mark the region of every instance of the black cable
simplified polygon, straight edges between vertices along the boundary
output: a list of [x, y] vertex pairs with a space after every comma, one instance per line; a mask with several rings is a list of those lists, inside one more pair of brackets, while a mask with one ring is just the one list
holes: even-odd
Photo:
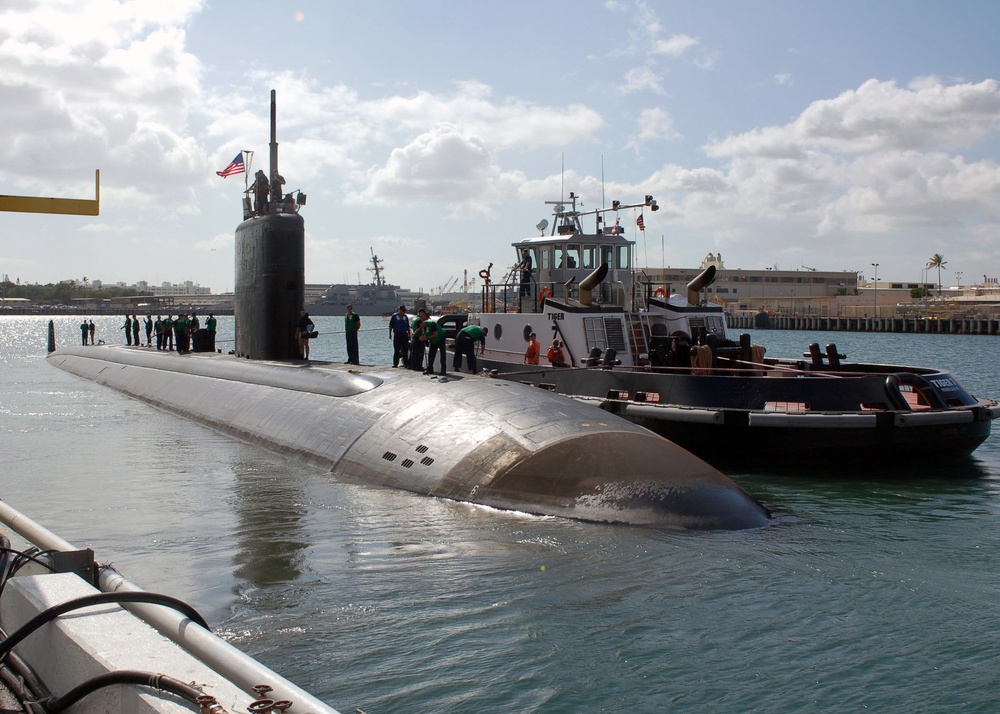
[[[46, 568], [50, 571], [55, 572], [53, 566], [41, 558], [59, 551], [53, 550], [41, 550], [33, 546], [24, 551], [20, 551], [7, 547], [2, 548], [4, 559], [7, 564], [6, 571], [0, 566], [0, 594], [1, 596], [7, 583], [19, 570], [31, 561]], [[6, 557], [13, 553], [13, 558]]]
[[114, 593], [99, 593], [74, 599], [49, 608], [40, 613], [23, 625], [0, 644], [0, 663], [14, 647], [42, 625], [67, 612], [99, 604], [128, 602], [164, 605], [179, 611], [195, 623], [210, 631], [208, 624], [194, 608], [180, 600], [163, 594], [144, 592], [116, 592]]
[[[0, 534], [0, 576], [4, 573], [7, 566], [9, 555], [11, 548], [11, 543], [5, 534]], [[2, 587], [2, 582], [0, 582], [0, 587]]]
[[[0, 678], [7, 682], [10, 689], [15, 690], [8, 681], [9, 676], [15, 678], [20, 682], [20, 692], [15, 692], [22, 702], [36, 700], [43, 697], [49, 696], [50, 692], [24, 660], [19, 657], [16, 652], [9, 652], [6, 661], [0, 663]], [[6, 633], [0, 627], [0, 636], [6, 638]]]
[[97, 676], [77, 686], [62, 696], [50, 697], [38, 702], [49, 712], [63, 711], [88, 695], [104, 687], [120, 684], [132, 684], [149, 687], [176, 695], [198, 707], [198, 699], [204, 693], [179, 680], [165, 675], [133, 670], [122, 670]]

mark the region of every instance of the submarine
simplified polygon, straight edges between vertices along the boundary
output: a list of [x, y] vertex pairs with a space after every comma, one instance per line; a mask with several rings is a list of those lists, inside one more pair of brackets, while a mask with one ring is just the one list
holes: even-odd
[[[469, 375], [432, 378], [409, 370], [378, 366], [339, 365], [301, 360], [294, 330], [304, 296], [304, 222], [299, 211], [305, 196], [282, 195], [280, 183], [272, 180], [269, 208], [254, 211], [244, 199], [244, 220], [235, 231], [235, 350], [230, 354], [206, 351], [181, 354], [138, 347], [104, 345], [55, 348], [51, 325], [48, 361], [56, 367], [232, 435], [326, 469], [336, 478], [509, 510], [589, 521], [682, 529], [742, 529], [765, 526], [771, 518], [767, 509], [730, 479], [686, 450], [639, 426], [554, 393], [513, 382]], [[274, 90], [271, 94], [271, 177], [278, 177]]]

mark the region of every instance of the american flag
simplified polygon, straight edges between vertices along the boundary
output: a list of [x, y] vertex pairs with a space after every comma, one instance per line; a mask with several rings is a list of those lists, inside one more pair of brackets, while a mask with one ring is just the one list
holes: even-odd
[[240, 152], [226, 168], [221, 171], [216, 171], [217, 175], [223, 178], [233, 175], [243, 173], [245, 170], [245, 166], [243, 156], [243, 152]]
[[644, 223], [643, 216], [641, 213], [637, 219], [636, 223], [639, 229], [639, 230], [644, 231]]

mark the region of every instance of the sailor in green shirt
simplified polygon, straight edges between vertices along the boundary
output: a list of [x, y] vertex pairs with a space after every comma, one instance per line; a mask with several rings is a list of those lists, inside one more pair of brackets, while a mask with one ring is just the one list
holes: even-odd
[[484, 352], [488, 329], [472, 323], [459, 331], [456, 337], [454, 361], [454, 370], [457, 372], [461, 370], [463, 355], [467, 357], [471, 374], [477, 374], [477, 365], [475, 343], [480, 342], [480, 354]]
[[188, 322], [184, 313], [181, 313], [173, 322], [174, 332], [176, 351], [181, 354], [186, 353], [187, 349], [186, 338], [188, 326]]
[[412, 336], [409, 353], [409, 368], [415, 371], [422, 371], [425, 348], [424, 342], [421, 340], [422, 332], [423, 318], [418, 316], [412, 320], [410, 327]]
[[359, 365], [358, 333], [361, 323], [360, 317], [354, 313], [352, 305], [348, 305], [345, 317], [345, 333], [348, 359], [345, 364]]
[[446, 363], [447, 355], [444, 331], [436, 321], [429, 318], [427, 311], [422, 308], [417, 313], [423, 320], [420, 340], [429, 345], [429, 350], [427, 366], [423, 374], [433, 374], [433, 367], [435, 358], [439, 351], [441, 356], [440, 362], [441, 364], [440, 375], [446, 375]]
[[125, 333], [126, 341], [127, 345], [131, 346], [132, 342], [132, 323], [130, 318], [126, 313], [125, 317], [125, 321], [121, 329], [124, 329]]
[[161, 323], [161, 327], [163, 335], [163, 349], [169, 351], [174, 350], [173, 335], [173, 320], [169, 314]]
[[213, 333], [216, 332], [217, 324], [217, 320], [211, 312], [206, 321], [206, 329]]

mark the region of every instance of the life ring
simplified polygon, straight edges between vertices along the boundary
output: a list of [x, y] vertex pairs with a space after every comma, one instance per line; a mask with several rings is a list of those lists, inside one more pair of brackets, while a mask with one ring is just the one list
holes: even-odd
[[548, 286], [543, 286], [540, 290], [538, 299], [540, 304], [544, 303], [545, 299], [552, 296], [552, 292]]
[[659, 287], [653, 292], [654, 297], [666, 297], [666, 292], [664, 288], [663, 287]]

